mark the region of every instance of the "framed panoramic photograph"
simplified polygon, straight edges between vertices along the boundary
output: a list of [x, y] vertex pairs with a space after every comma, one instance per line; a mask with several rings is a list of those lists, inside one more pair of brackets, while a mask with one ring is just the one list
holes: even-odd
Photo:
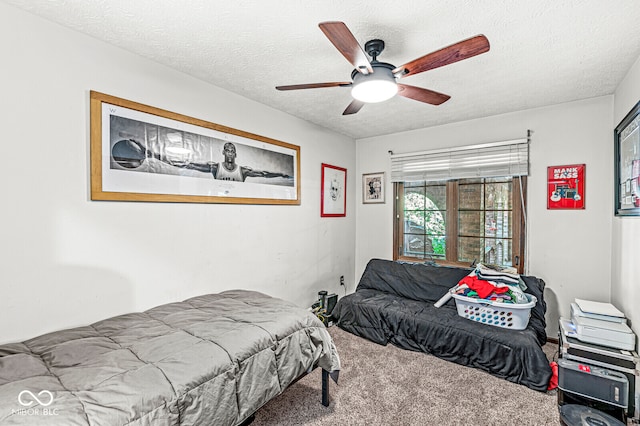
[[585, 186], [586, 164], [571, 164], [573, 165], [549, 166], [547, 172], [547, 209], [585, 209]]
[[321, 217], [342, 217], [346, 216], [346, 193], [347, 169], [322, 163], [321, 166]]
[[362, 179], [362, 186], [363, 202], [364, 204], [377, 203], [385, 203], [384, 178], [384, 172], [377, 173], [363, 174]]
[[639, 101], [616, 128], [614, 133], [615, 189], [615, 216], [640, 216], [640, 103]]
[[90, 91], [91, 135], [91, 200], [171, 202], [265, 204], [300, 204], [300, 150], [298, 146], [108, 95]]

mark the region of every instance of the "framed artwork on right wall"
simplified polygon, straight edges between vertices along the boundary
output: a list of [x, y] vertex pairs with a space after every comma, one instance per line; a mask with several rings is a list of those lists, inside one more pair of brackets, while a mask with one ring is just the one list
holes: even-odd
[[614, 148], [615, 174], [614, 178], [615, 184], [615, 216], [640, 216], [640, 102], [638, 102], [616, 128], [614, 134]]

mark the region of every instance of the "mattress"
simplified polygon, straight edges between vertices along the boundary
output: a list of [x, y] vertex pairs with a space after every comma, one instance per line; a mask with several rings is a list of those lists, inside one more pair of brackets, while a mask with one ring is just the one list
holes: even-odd
[[252, 291], [233, 290], [198, 297], [100, 321], [88, 326], [59, 331], [17, 343], [0, 345], [0, 425], [200, 425], [238, 425], [299, 377], [317, 366], [334, 373], [340, 370], [340, 359], [325, 326], [307, 310], [285, 301]]

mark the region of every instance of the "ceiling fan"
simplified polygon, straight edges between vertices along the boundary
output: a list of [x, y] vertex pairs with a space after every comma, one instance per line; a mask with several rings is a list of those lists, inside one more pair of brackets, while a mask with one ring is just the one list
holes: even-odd
[[[397, 94], [401, 96], [434, 105], [439, 105], [447, 101], [450, 96], [424, 88], [398, 83], [399, 79], [460, 61], [486, 52], [491, 48], [487, 39], [484, 35], [478, 35], [430, 53], [398, 67], [388, 63], [380, 62], [376, 59], [384, 49], [385, 45], [383, 40], [376, 39], [366, 42], [364, 51], [348, 28], [343, 22], [323, 22], [318, 25], [329, 40], [355, 68], [351, 74], [352, 81], [304, 84], [277, 86], [276, 89], [281, 91], [332, 87], [351, 87], [351, 93], [354, 99], [344, 111], [343, 115], [355, 114], [367, 103], [381, 102], [391, 98]], [[371, 61], [367, 58], [366, 54], [372, 57]]]

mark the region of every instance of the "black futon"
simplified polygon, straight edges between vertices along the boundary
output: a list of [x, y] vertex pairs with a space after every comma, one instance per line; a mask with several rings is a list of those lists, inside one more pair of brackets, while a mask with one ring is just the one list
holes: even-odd
[[401, 348], [429, 353], [446, 360], [481, 369], [493, 375], [528, 387], [538, 391], [546, 391], [552, 372], [547, 358], [541, 347], [546, 343], [545, 320], [546, 305], [543, 296], [545, 284], [543, 280], [532, 276], [521, 276], [527, 286], [526, 292], [537, 297], [537, 303], [531, 310], [531, 314], [526, 330], [506, 329], [472, 321], [459, 316], [453, 298], [440, 308], [435, 308], [434, 303], [471, 271], [471, 269], [373, 259], [368, 264], [355, 292], [339, 300], [332, 314], [337, 325], [342, 329], [385, 346], [389, 342]]

